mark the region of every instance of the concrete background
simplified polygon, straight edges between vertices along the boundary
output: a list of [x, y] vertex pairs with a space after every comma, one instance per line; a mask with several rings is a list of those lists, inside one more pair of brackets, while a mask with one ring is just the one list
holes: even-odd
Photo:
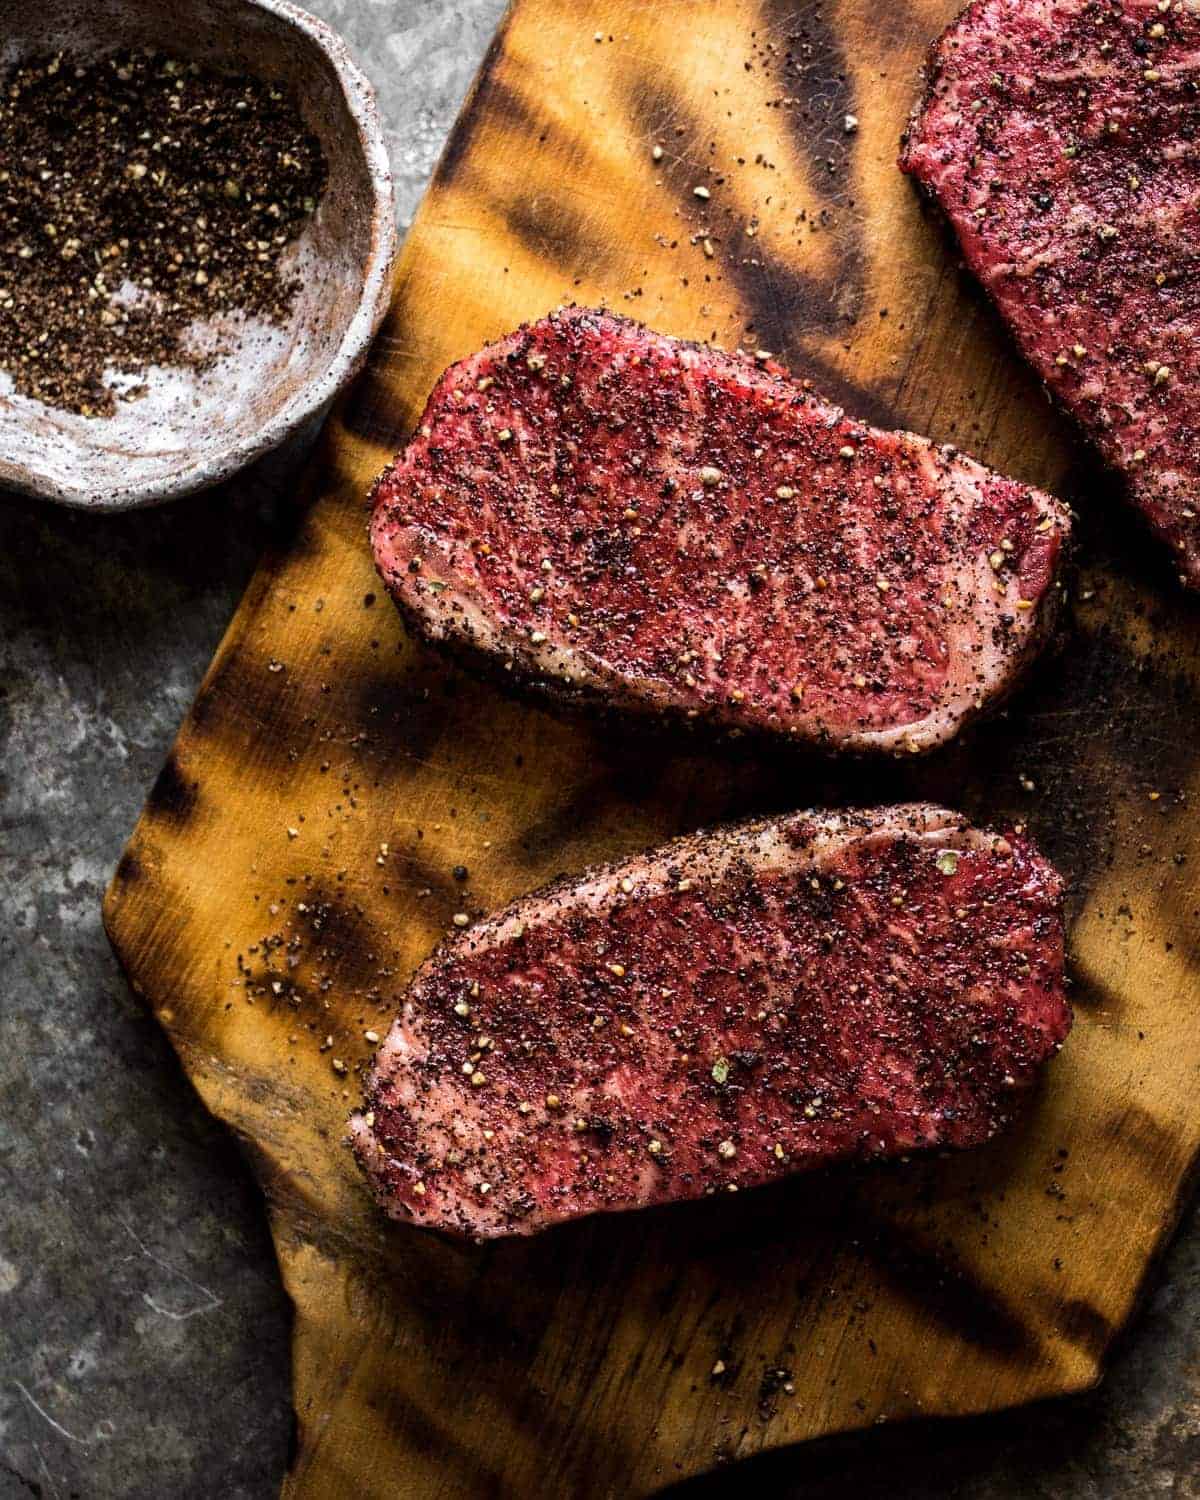
[[[226, 1134], [203, 1114], [160, 1035], [128, 993], [100, 929], [100, 895], [169, 743], [273, 525], [273, 502], [302, 456], [291, 452], [217, 493], [154, 512], [100, 519], [0, 497], [0, 1336], [0, 1499], [261, 1500], [276, 1493], [289, 1442], [288, 1315], [256, 1191]], [[1095, 1500], [1121, 1496], [1200, 1497], [1200, 1222], [1191, 1212], [1101, 1390], [1089, 1397], [986, 1421], [900, 1430], [794, 1450], [682, 1488], [689, 1500], [756, 1491], [771, 1496]], [[379, 88], [395, 165], [400, 222], [406, 226], [502, 8], [500, 0], [307, 0], [343, 33]]]

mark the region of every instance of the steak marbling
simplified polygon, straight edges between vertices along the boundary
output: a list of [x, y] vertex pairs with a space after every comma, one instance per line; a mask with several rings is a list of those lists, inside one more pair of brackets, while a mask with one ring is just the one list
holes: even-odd
[[836, 748], [921, 751], [948, 740], [968, 716], [1005, 691], [1043, 634], [1068, 516], [1056, 500], [917, 436], [873, 429], [825, 402], [774, 363], [674, 340], [612, 315], [573, 307], [522, 329], [447, 370], [433, 391], [415, 437], [376, 484], [371, 531], [378, 569], [403, 613], [421, 633], [557, 697], [792, 737]]
[[901, 165], [935, 198], [957, 232], [967, 264], [983, 283], [1038, 373], [1126, 480], [1132, 498], [1174, 553], [1184, 583], [1200, 587], [1200, 343], [1197, 338], [1200, 291], [1200, 6], [1139, 0], [975, 0], [931, 51], [925, 96], [905, 138]]
[[976, 830], [955, 814], [924, 804], [863, 813], [800, 813], [697, 834], [531, 895], [445, 944], [419, 970], [373, 1068], [363, 1111], [352, 1120], [354, 1146], [384, 1208], [395, 1218], [478, 1238], [526, 1234], [570, 1218], [744, 1188], [838, 1161], [900, 1155], [920, 1148], [975, 1145], [1001, 1129], [1071, 1025], [1064, 993], [1060, 880], [1026, 840]]

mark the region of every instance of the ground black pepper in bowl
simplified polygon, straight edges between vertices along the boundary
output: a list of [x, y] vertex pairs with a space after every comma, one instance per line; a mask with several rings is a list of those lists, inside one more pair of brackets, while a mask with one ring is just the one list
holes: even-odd
[[64, 54], [27, 59], [10, 70], [0, 91], [0, 363], [19, 393], [86, 416], [111, 416], [119, 399], [137, 398], [149, 365], [208, 369], [220, 351], [210, 341], [188, 341], [195, 323], [235, 311], [282, 322], [296, 291], [295, 277], [284, 268], [284, 255], [315, 210], [327, 178], [321, 149], [286, 94], [257, 78], [228, 75], [157, 53], [123, 51], [85, 62]]

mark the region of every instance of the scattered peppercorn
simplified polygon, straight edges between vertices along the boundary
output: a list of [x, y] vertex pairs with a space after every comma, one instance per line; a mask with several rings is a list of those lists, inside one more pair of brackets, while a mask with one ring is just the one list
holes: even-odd
[[152, 365], [208, 370], [225, 349], [187, 337], [193, 323], [238, 311], [278, 323], [287, 315], [299, 283], [283, 261], [325, 189], [327, 170], [319, 145], [286, 95], [259, 78], [228, 75], [157, 53], [123, 51], [86, 63], [65, 53], [30, 58], [9, 69], [0, 88], [0, 361], [18, 393], [85, 416], [112, 416], [119, 400], [135, 399], [146, 391], [143, 377]]

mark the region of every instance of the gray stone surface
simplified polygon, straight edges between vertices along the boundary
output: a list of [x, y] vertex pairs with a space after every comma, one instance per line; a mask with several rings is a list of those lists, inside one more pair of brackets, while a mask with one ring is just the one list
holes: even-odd
[[[0, 1500], [78, 1496], [90, 1500], [257, 1500], [275, 1494], [289, 1439], [287, 1316], [259, 1201], [231, 1141], [200, 1109], [163, 1040], [124, 987], [99, 926], [99, 896], [173, 733], [274, 522], [275, 501], [299, 455], [290, 454], [218, 493], [157, 512], [114, 518], [85, 517], [6, 497], [0, 504], [0, 1250]], [[684, 1488], [698, 1498], [756, 1491], [780, 1496], [1096, 1500], [1129, 1495], [1200, 1496], [1200, 1224], [1190, 1215], [1100, 1393], [986, 1422], [913, 1429], [802, 1449]], [[308, 0], [347, 37], [379, 87], [395, 161], [401, 223], [407, 225], [445, 133], [502, 9], [496, 0]]]

